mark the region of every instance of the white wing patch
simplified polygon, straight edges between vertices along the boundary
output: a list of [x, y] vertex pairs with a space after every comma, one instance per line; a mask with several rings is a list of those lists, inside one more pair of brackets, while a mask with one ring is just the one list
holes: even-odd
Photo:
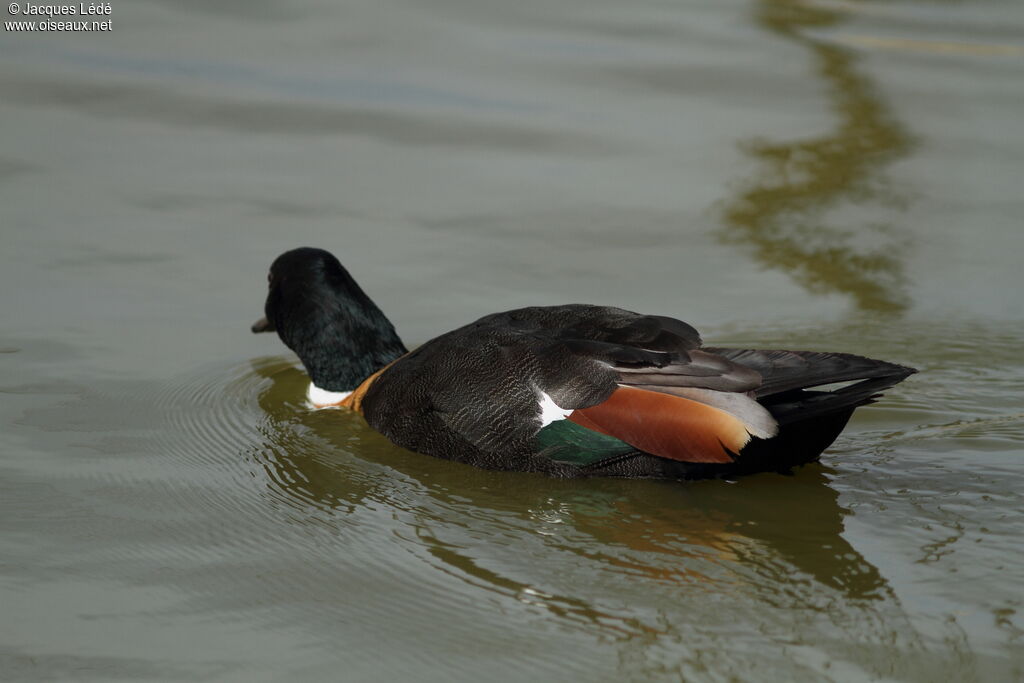
[[337, 408], [339, 403], [350, 395], [352, 391], [344, 392], [334, 392], [322, 389], [316, 386], [311, 382], [308, 388], [306, 397], [310, 407], [314, 409]]
[[564, 419], [574, 411], [571, 409], [567, 410], [559, 407], [549, 395], [542, 391], [539, 391], [539, 407], [541, 412], [540, 417], [542, 428], [553, 422]]

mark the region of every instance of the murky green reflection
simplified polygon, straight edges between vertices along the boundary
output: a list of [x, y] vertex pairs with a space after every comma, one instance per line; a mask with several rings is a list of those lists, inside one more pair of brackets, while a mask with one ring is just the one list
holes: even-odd
[[724, 205], [723, 241], [753, 248], [754, 259], [766, 267], [784, 270], [800, 285], [815, 293], [838, 293], [850, 296], [859, 310], [898, 313], [908, 307], [903, 252], [907, 247], [908, 236], [881, 214], [876, 223], [857, 218], [855, 223], [843, 225], [837, 211], [845, 203], [857, 204], [859, 215], [870, 214], [872, 209], [892, 209], [907, 200], [903, 191], [889, 187], [883, 174], [885, 167], [912, 149], [912, 136], [897, 119], [869, 78], [858, 70], [854, 52], [808, 34], [808, 30], [832, 28], [846, 19], [842, 10], [821, 8], [799, 0], [762, 0], [754, 9], [757, 26], [806, 49], [815, 71], [825, 84], [831, 112], [837, 119], [830, 133], [791, 141], [752, 140], [744, 144], [744, 151], [760, 163], [760, 170]]

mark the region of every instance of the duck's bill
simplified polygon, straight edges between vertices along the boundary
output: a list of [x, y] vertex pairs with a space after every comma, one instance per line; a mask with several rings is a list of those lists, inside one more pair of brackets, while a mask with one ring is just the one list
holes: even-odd
[[254, 333], [269, 332], [275, 331], [273, 324], [265, 316], [255, 322], [251, 327], [251, 331]]

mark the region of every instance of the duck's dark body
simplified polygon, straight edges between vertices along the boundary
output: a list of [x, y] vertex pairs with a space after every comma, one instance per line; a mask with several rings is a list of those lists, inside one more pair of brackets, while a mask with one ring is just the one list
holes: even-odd
[[[843, 429], [854, 409], [913, 372], [905, 367], [845, 354], [727, 349], [703, 349], [706, 353], [738, 363], [735, 367], [680, 362], [700, 346], [700, 337], [692, 327], [669, 317], [645, 316], [614, 308], [575, 304], [566, 306], [529, 308], [494, 314], [429, 341], [383, 373], [369, 388], [362, 403], [367, 422], [394, 442], [414, 451], [494, 469], [535, 470], [558, 476], [598, 476], [702, 478], [788, 468], [815, 460]], [[764, 380], [752, 391], [780, 424], [779, 435], [767, 440], [753, 439], [731, 463], [691, 463], [649, 455], [635, 449], [581, 468], [561, 461], [537, 446], [537, 386], [564, 408], [586, 407], [607, 399], [623, 379], [613, 368], [594, 362], [595, 358], [612, 359], [630, 370], [647, 369], [658, 376], [671, 367], [673, 380], [680, 385], [726, 390], [758, 381], [743, 371], [753, 368]], [[801, 388], [858, 379], [865, 381], [834, 393], [809, 391]]]
[[[358, 389], [358, 407], [369, 424], [395, 443], [413, 451], [493, 469], [536, 471], [564, 477], [592, 476], [701, 478], [789, 468], [815, 460], [844, 427], [852, 412], [913, 372], [910, 368], [845, 354], [703, 348], [696, 329], [673, 318], [642, 315], [615, 308], [577, 304], [528, 308], [490, 315], [432, 340], [392, 361], [403, 348], [386, 319], [361, 327], [361, 335], [378, 324], [388, 351], [367, 367], [364, 353], [357, 364], [363, 377], [384, 369]], [[353, 353], [350, 326], [341, 325], [334, 340], [321, 321], [295, 325], [295, 310], [343, 312], [355, 297], [346, 293], [347, 284], [322, 288], [323, 276], [305, 277], [306, 272], [345, 271], [327, 252], [306, 249], [285, 253], [272, 267], [267, 323], [258, 330], [276, 328], [284, 341], [298, 352], [317, 385], [334, 390], [356, 389], [347, 366], [339, 373], [328, 368], [343, 365], [334, 355]], [[832, 393], [807, 388], [851, 380], [856, 382]], [[541, 412], [544, 401], [569, 416], [563, 420]], [[326, 305], [318, 299], [340, 297], [347, 303]], [[305, 329], [313, 330], [315, 353], [311, 353]], [[348, 278], [358, 295], [366, 295]]]

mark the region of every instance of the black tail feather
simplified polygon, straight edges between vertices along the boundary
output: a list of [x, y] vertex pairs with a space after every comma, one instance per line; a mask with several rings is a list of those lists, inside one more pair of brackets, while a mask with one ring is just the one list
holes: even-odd
[[862, 380], [834, 391], [794, 390], [770, 396], [760, 401], [782, 426], [798, 423], [872, 403], [885, 390], [900, 382], [911, 373]]
[[705, 351], [723, 356], [736, 363], [753, 369], [761, 374], [763, 382], [755, 391], [756, 398], [762, 399], [794, 390], [847, 381], [890, 378], [891, 382], [875, 390], [880, 391], [893, 385], [917, 371], [913, 368], [850, 354], [806, 351], [705, 348]]
[[[842, 432], [856, 407], [872, 403], [885, 391], [915, 372], [913, 368], [847, 354], [830, 353], [728, 349], [705, 349], [757, 370], [766, 380], [755, 394], [780, 425], [778, 436], [765, 440], [753, 438], [732, 463], [723, 465], [683, 463], [665, 465], [676, 476], [686, 478], [729, 477], [761, 471], [788, 471], [794, 467], [816, 461]], [[810, 387], [850, 381], [854, 382], [833, 391], [816, 390]]]

